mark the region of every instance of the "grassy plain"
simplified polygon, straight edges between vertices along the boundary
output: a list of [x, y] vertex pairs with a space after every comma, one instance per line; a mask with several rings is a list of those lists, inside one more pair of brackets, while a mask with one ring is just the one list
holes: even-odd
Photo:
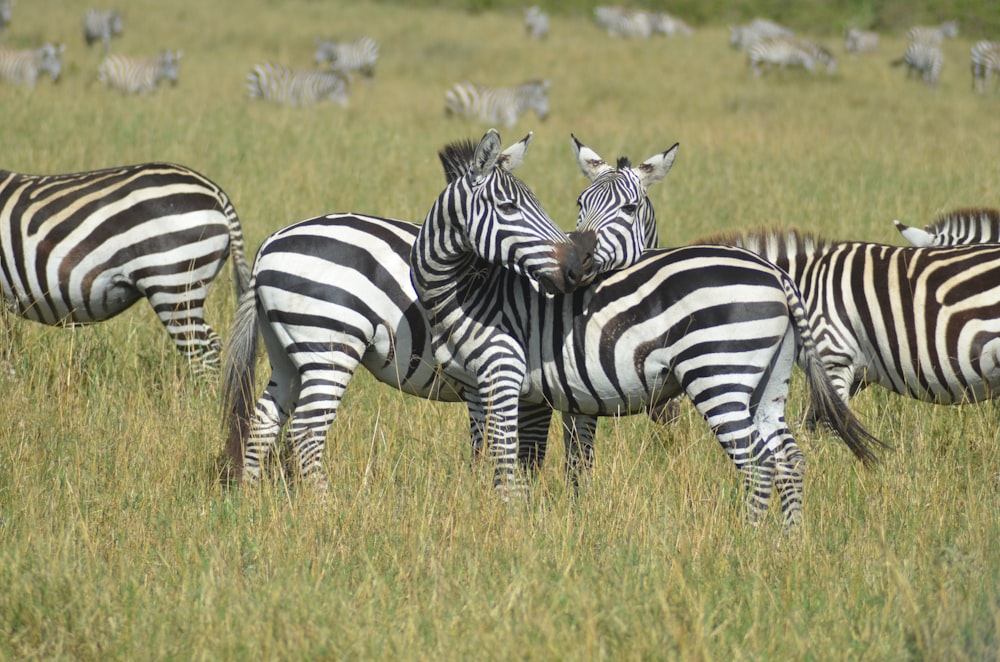
[[[528, 504], [511, 508], [496, 502], [484, 475], [469, 472], [463, 407], [415, 400], [357, 375], [328, 439], [326, 460], [333, 492], [322, 505], [277, 480], [252, 492], [226, 491], [216, 482], [214, 459], [222, 444], [217, 385], [193, 382], [147, 305], [97, 327], [62, 331], [21, 321], [13, 330], [16, 376], [0, 375], [0, 659], [986, 659], [1000, 655], [1000, 461], [996, 406], [932, 407], [873, 390], [857, 397], [854, 408], [874, 433], [894, 445], [878, 469], [864, 471], [835, 438], [794, 426], [809, 463], [803, 532], [796, 542], [782, 539], [777, 511], [756, 531], [738, 524], [736, 474], [704, 425], [686, 405], [677, 424], [664, 429], [641, 417], [601, 421], [593, 481], [576, 500], [562, 478], [558, 436]], [[476, 14], [365, 3], [289, 1], [129, 2], [117, 53], [152, 54], [162, 48], [183, 48], [180, 84], [149, 98], [121, 98], [92, 81], [101, 55], [84, 47], [79, 31], [83, 0], [37, 0], [19, 5], [2, 41], [21, 48], [52, 38], [68, 43], [64, 81], [30, 91], [0, 85], [5, 118], [0, 144], [3, 167], [24, 172], [63, 172], [150, 160], [174, 160], [194, 167], [222, 184], [237, 205], [251, 252], [267, 234], [296, 220], [331, 211], [359, 211], [420, 221], [444, 182], [435, 151], [450, 140], [479, 136], [488, 127], [444, 119], [443, 91], [461, 78], [504, 85], [539, 76], [552, 79], [552, 115], [545, 124], [530, 116], [501, 133], [507, 143], [534, 129], [536, 138], [520, 174], [565, 229], [575, 220], [575, 197], [585, 184], [572, 159], [570, 131], [611, 160], [624, 153], [639, 161], [680, 141], [679, 157], [668, 179], [651, 191], [664, 241], [675, 245], [712, 232], [759, 225], [792, 226], [834, 237], [899, 243], [891, 219], [921, 224], [956, 206], [1000, 206], [1000, 94], [977, 97], [970, 92], [966, 39], [946, 44], [947, 62], [937, 89], [928, 89], [887, 64], [904, 50], [901, 35], [887, 35], [878, 54], [847, 58], [839, 41], [826, 40], [841, 62], [836, 76], [784, 72], [752, 80], [722, 25], [685, 38], [630, 42], [610, 39], [583, 17], [556, 16], [547, 42], [526, 41], [518, 12]], [[376, 81], [354, 86], [350, 107], [277, 108], [247, 100], [243, 80], [252, 65], [267, 60], [308, 67], [315, 37], [364, 34], [383, 44]], [[210, 320], [225, 335], [234, 307], [228, 268], [210, 299]], [[789, 414], [797, 420], [802, 399], [796, 382]]]

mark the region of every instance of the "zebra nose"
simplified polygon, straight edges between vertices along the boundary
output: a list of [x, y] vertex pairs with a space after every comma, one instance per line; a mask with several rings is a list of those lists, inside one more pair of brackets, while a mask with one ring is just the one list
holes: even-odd
[[571, 242], [567, 247], [561, 261], [564, 266], [564, 272], [566, 291], [570, 291], [592, 279], [596, 270], [594, 256], [597, 240], [596, 233], [591, 230], [586, 231], [576, 231], [569, 234]]

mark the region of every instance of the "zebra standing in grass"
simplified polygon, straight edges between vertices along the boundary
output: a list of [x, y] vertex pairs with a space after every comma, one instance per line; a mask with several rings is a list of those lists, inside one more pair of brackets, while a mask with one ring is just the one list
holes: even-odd
[[0, 0], [0, 30], [4, 29], [11, 23], [14, 2], [11, 0]]
[[922, 229], [905, 225], [898, 220], [894, 221], [896, 228], [906, 240], [916, 247], [1000, 243], [1000, 210], [987, 208], [972, 208], [968, 209], [957, 209], [942, 215], [931, 224]]
[[155, 57], [149, 58], [131, 57], [113, 54], [105, 57], [98, 70], [98, 79], [102, 84], [126, 94], [143, 94], [155, 92], [161, 82], [168, 82], [172, 85], [176, 85], [178, 79], [180, 59], [183, 55], [182, 51], [173, 52], [165, 50]]
[[857, 28], [850, 28], [845, 31], [845, 51], [853, 53], [868, 53], [878, 50], [880, 37], [877, 32], [861, 30]]
[[548, 91], [550, 86], [550, 80], [532, 80], [512, 88], [501, 87], [490, 88], [469, 82], [461, 82], [456, 84], [446, 92], [445, 115], [479, 120], [484, 123], [513, 126], [521, 115], [529, 109], [533, 109], [541, 120], [545, 120], [549, 111]]
[[599, 6], [594, 9], [594, 21], [598, 26], [604, 28], [612, 37], [618, 37], [648, 39], [653, 31], [653, 18], [648, 12], [641, 10], [635, 10], [611, 6]]
[[327, 39], [317, 39], [316, 44], [316, 51], [313, 59], [317, 65], [328, 64], [330, 68], [343, 74], [349, 79], [352, 72], [356, 71], [366, 78], [373, 78], [375, 74], [375, 67], [379, 54], [379, 46], [371, 37], [363, 36], [352, 42], [340, 42]]
[[549, 16], [537, 6], [531, 6], [524, 9], [523, 15], [524, 17], [525, 30], [528, 36], [535, 39], [543, 39], [547, 37], [549, 32]]
[[755, 523], [766, 510], [775, 487], [780, 492], [785, 524], [789, 529], [800, 522], [804, 459], [784, 422], [784, 404], [797, 348], [804, 354], [814, 403], [860, 459], [875, 460], [867, 444], [873, 440], [838, 398], [822, 368], [795, 286], [785, 274], [753, 253], [730, 247], [707, 246], [648, 252], [636, 265], [609, 273], [572, 294], [559, 294], [574, 285], [573, 264], [560, 253], [566, 244], [527, 189], [509, 173], [522, 161], [528, 138], [501, 152], [499, 137], [492, 129], [477, 146], [451, 145], [444, 149], [469, 162], [467, 173], [442, 192], [421, 227], [410, 258], [416, 292], [431, 321], [435, 353], [445, 374], [463, 384], [470, 412], [486, 412], [481, 424], [496, 466], [495, 484], [505, 495], [520, 495], [525, 489], [516, 472], [519, 401], [550, 404], [557, 409], [591, 415], [611, 415], [635, 412], [685, 391], [731, 457], [748, 488], [749, 516]]
[[917, 74], [928, 86], [936, 86], [944, 60], [943, 52], [937, 44], [923, 41], [911, 41], [908, 45], [904, 56], [891, 62], [891, 66], [907, 65], [907, 79]]
[[760, 76], [764, 66], [781, 68], [802, 67], [812, 73], [818, 64], [824, 66], [829, 74], [836, 71], [836, 61], [832, 54], [824, 47], [811, 41], [788, 37], [772, 37], [758, 40], [746, 48], [748, 68], [756, 76]]
[[39, 48], [30, 50], [14, 50], [0, 45], [0, 79], [16, 84], [25, 85], [31, 89], [35, 87], [39, 75], [48, 74], [54, 82], [58, 82], [61, 71], [64, 46], [46, 43]]
[[686, 36], [692, 35], [694, 31], [682, 20], [666, 12], [659, 12], [651, 16], [652, 26], [652, 31], [670, 37], [677, 35]]
[[312, 71], [298, 70], [272, 63], [256, 65], [247, 76], [248, 95], [252, 98], [257, 98], [277, 104], [296, 106], [305, 106], [329, 100], [343, 107], [348, 106], [348, 79], [338, 71]]
[[983, 93], [987, 91], [991, 75], [995, 73], [1000, 77], [1000, 42], [984, 41], [978, 42], [972, 46], [970, 54], [973, 88], [978, 93]]
[[762, 231], [712, 237], [709, 242], [746, 247], [789, 273], [801, 291], [825, 368], [844, 402], [869, 384], [878, 384], [893, 392], [937, 404], [954, 404], [991, 398], [1000, 388], [1000, 265], [1000, 245], [913, 248], [852, 241], [830, 241], [793, 231]]
[[794, 36], [793, 31], [772, 21], [765, 19], [757, 18], [746, 25], [734, 26], [730, 25], [730, 47], [740, 50], [745, 50], [753, 44], [762, 39], [783, 37], [790, 38]]
[[959, 32], [958, 23], [955, 19], [936, 26], [917, 26], [913, 27], [908, 31], [907, 35], [909, 42], [914, 43], [915, 42], [938, 46], [946, 39], [957, 37]]
[[106, 11], [90, 8], [85, 13], [82, 20], [83, 33], [85, 41], [88, 47], [99, 40], [104, 43], [106, 53], [111, 51], [111, 38], [120, 35], [123, 30], [123, 19], [117, 11]]
[[231, 253], [238, 294], [245, 289], [249, 274], [238, 217], [227, 195], [216, 184], [187, 167], [166, 163], [148, 163], [102, 170], [58, 175], [28, 175], [0, 170], [0, 279], [4, 304], [21, 316], [48, 325], [70, 325], [100, 322], [121, 313], [143, 297], [148, 300], [173, 341], [197, 372], [218, 369], [220, 340], [204, 318], [203, 307], [210, 285]]

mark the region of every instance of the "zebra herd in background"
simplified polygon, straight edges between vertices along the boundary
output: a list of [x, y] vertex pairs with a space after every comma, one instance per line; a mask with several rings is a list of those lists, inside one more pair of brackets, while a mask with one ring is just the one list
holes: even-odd
[[155, 92], [161, 83], [178, 84], [179, 66], [183, 52], [165, 50], [155, 57], [143, 58], [112, 54], [105, 57], [98, 69], [98, 80], [108, 87], [126, 94], [146, 94]]
[[348, 105], [348, 78], [338, 71], [297, 70], [273, 63], [256, 65], [248, 75], [247, 80], [248, 93], [250, 97], [278, 104], [293, 106], [304, 106], [326, 101], [330, 101], [342, 106]]
[[693, 30], [682, 20], [666, 12], [651, 12], [615, 6], [599, 6], [594, 9], [594, 20], [597, 25], [607, 31], [610, 36], [617, 37], [647, 39], [655, 34], [688, 36], [693, 34]]
[[550, 86], [550, 80], [530, 80], [512, 88], [502, 87], [489, 88], [472, 82], [461, 82], [454, 85], [446, 92], [445, 103], [445, 115], [476, 119], [484, 123], [513, 126], [521, 115], [528, 110], [533, 110], [542, 121], [549, 113], [548, 91]]
[[124, 22], [122, 17], [116, 10], [108, 11], [91, 8], [86, 11], [82, 20], [84, 39], [88, 47], [99, 41], [103, 43], [107, 54], [111, 52], [111, 39], [123, 33]]

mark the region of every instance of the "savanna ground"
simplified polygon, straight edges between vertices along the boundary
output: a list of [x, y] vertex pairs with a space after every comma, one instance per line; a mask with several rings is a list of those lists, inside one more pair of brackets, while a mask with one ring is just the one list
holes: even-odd
[[[852, 405], [871, 431], [894, 446], [877, 469], [864, 471], [836, 438], [801, 427], [802, 383], [796, 379], [788, 414], [808, 460], [804, 526], [798, 539], [783, 539], [777, 509], [758, 530], [739, 524], [739, 487], [731, 464], [689, 405], [668, 429], [641, 417], [601, 421], [592, 482], [575, 498], [561, 475], [562, 449], [554, 427], [550, 456], [528, 503], [510, 508], [494, 497], [487, 474], [469, 472], [465, 409], [407, 397], [358, 374], [326, 444], [332, 494], [321, 505], [278, 478], [251, 492], [220, 487], [215, 459], [223, 444], [218, 384], [193, 381], [147, 305], [141, 303], [119, 318], [92, 328], [61, 330], [20, 321], [13, 328], [14, 375], [0, 382], [0, 658], [146, 659], [322, 658], [469, 659], [984, 659], [1000, 654], [1000, 464], [996, 405], [939, 408], [870, 390]], [[240, 213], [251, 254], [267, 234], [294, 221], [330, 211], [359, 211], [420, 221], [444, 183], [435, 151], [450, 140], [480, 136], [487, 127], [443, 118], [443, 91], [458, 79], [510, 85], [535, 76], [552, 79], [552, 115], [545, 124], [530, 115], [501, 133], [507, 143], [536, 131], [521, 175], [565, 229], [575, 222], [575, 197], [586, 183], [572, 159], [571, 131], [610, 160], [625, 153], [637, 161], [681, 142], [674, 171], [651, 191], [665, 243], [681, 244], [708, 233], [759, 225], [794, 226], [831, 237], [899, 243], [891, 219], [920, 224], [958, 206], [999, 206], [1000, 94], [972, 95], [967, 63], [970, 36], [948, 43], [941, 83], [931, 90], [887, 65], [904, 50], [901, 33], [885, 35], [879, 53], [849, 58], [833, 28], [824, 40], [841, 60], [836, 76], [781, 73], [752, 80], [721, 23], [684, 38], [632, 42], [610, 39], [583, 15], [557, 15], [545, 43], [525, 40], [519, 11], [476, 13], [347, 2], [130, 2], [116, 52], [147, 55], [168, 47], [184, 49], [179, 85], [148, 98], [121, 98], [92, 81], [102, 54], [85, 48], [78, 28], [84, 1], [36, 0], [20, 3], [2, 41], [23, 48], [53, 38], [68, 44], [63, 82], [29, 91], [3, 85], [2, 167], [25, 172], [65, 172], [149, 160], [179, 161], [209, 175], [227, 190]], [[268, 60], [309, 67], [315, 37], [370, 34], [383, 45], [375, 82], [355, 84], [350, 105], [290, 109], [251, 103], [243, 79], [253, 64]], [[234, 310], [228, 266], [209, 300], [210, 319], [224, 336]]]

